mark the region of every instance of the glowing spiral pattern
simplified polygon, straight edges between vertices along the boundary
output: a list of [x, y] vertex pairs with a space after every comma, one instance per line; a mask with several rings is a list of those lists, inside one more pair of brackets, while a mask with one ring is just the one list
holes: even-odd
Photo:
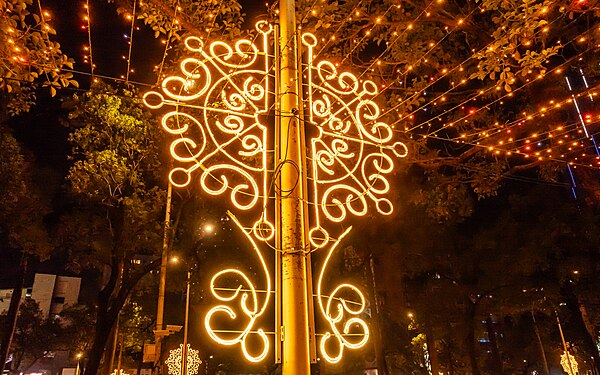
[[[168, 367], [168, 375], [182, 375], [181, 366], [182, 368], [182, 358], [183, 346], [181, 343], [178, 348], [170, 351], [167, 359], [165, 363]], [[187, 344], [186, 354], [187, 354], [186, 366], [186, 370], [185, 375], [196, 375], [199, 371], [199, 367], [202, 362], [199, 356], [199, 351], [191, 348], [190, 344]]]
[[[239, 347], [246, 358], [254, 363], [264, 360], [269, 353], [270, 341], [264, 329], [258, 327], [260, 318], [268, 308], [272, 291], [271, 276], [260, 248], [275, 248], [275, 219], [265, 208], [270, 207], [278, 165], [268, 165], [273, 155], [275, 136], [267, 122], [272, 114], [274, 63], [270, 53], [273, 26], [263, 21], [255, 26], [262, 44], [245, 38], [232, 44], [218, 41], [206, 45], [200, 37], [187, 37], [185, 46], [190, 55], [180, 62], [180, 74], [163, 79], [160, 90], [146, 93], [143, 100], [150, 109], [170, 108], [163, 116], [161, 123], [164, 130], [173, 137], [169, 150], [176, 163], [169, 176], [173, 186], [184, 187], [196, 179], [205, 193], [216, 196], [228, 195], [234, 207], [249, 214], [260, 212], [252, 224], [243, 226], [234, 215], [230, 215], [253, 249], [262, 268], [266, 290], [259, 291], [249, 273], [236, 268], [228, 268], [216, 273], [211, 280], [210, 290], [217, 303], [205, 316], [204, 324], [210, 338], [223, 345]], [[322, 248], [327, 253], [317, 279], [317, 296], [319, 309], [328, 326], [320, 341], [320, 352], [327, 362], [339, 362], [345, 349], [356, 349], [365, 345], [369, 336], [368, 326], [362, 317], [366, 306], [365, 297], [356, 286], [346, 283], [333, 287], [328, 295], [323, 294], [324, 278], [330, 258], [350, 228], [334, 239], [338, 233], [329, 232], [331, 228], [335, 231], [348, 216], [363, 216], [373, 210], [385, 215], [393, 214], [393, 203], [386, 197], [392, 187], [390, 175], [394, 170], [395, 159], [405, 157], [409, 150], [397, 139], [393, 128], [380, 119], [381, 111], [377, 104], [378, 88], [374, 82], [360, 79], [350, 72], [340, 72], [335, 64], [324, 60], [316, 61], [313, 53], [318, 40], [313, 34], [304, 34], [301, 39], [306, 49], [307, 63], [301, 75], [308, 78], [302, 87], [306, 90], [305, 125], [316, 129], [316, 136], [307, 141], [313, 205], [314, 213], [307, 231], [311, 252]]]
[[[340, 361], [345, 348], [356, 349], [365, 345], [369, 337], [369, 330], [367, 324], [361, 317], [366, 305], [365, 297], [358, 288], [350, 284], [344, 283], [339, 285], [327, 296], [323, 295], [322, 290], [323, 280], [327, 266], [332, 255], [342, 240], [350, 231], [350, 226], [331, 247], [328, 252], [319, 274], [317, 285], [317, 297], [319, 306], [323, 315], [329, 324], [331, 330], [326, 332], [321, 339], [320, 344], [320, 351], [325, 360], [331, 363], [336, 363]], [[331, 354], [331, 350], [328, 346], [328, 341], [333, 341], [333, 345], [337, 346], [337, 354]], [[350, 295], [358, 298], [359, 302], [354, 302], [344, 297]]]
[[[316, 221], [312, 233], [322, 236], [327, 233], [321, 221], [322, 217], [334, 222], [342, 222], [348, 215], [361, 216], [367, 214], [371, 205], [381, 214], [388, 215], [393, 212], [393, 204], [385, 197], [391, 187], [388, 175], [394, 171], [394, 157], [406, 157], [407, 149], [404, 144], [394, 139], [395, 135], [392, 127], [379, 119], [381, 112], [375, 100], [379, 90], [373, 81], [363, 80], [348, 72], [339, 72], [333, 63], [326, 61], [314, 62], [313, 53], [318, 38], [311, 34], [303, 34], [302, 41], [308, 51], [308, 65], [304, 73], [307, 77], [307, 91], [310, 123], [319, 129], [319, 135], [311, 140], [311, 145], [313, 184], [313, 199]], [[325, 246], [328, 242], [310, 237], [311, 245], [318, 247]]]
[[[244, 234], [253, 247], [257, 256], [260, 260], [266, 280], [266, 292], [262, 303], [252, 281], [244, 272], [237, 269], [225, 269], [214, 275], [211, 281], [210, 288], [212, 295], [222, 303], [210, 309], [205, 318], [205, 327], [210, 337], [218, 343], [229, 346], [240, 344], [245, 358], [252, 362], [261, 362], [269, 353], [269, 340], [263, 329], [254, 330], [257, 319], [263, 314], [269, 305], [271, 292], [271, 284], [270, 273], [262, 254], [252, 236], [246, 231], [235, 217], [231, 216], [234, 222]], [[231, 322], [240, 322], [243, 328], [240, 332], [226, 337], [213, 328], [213, 321], [218, 320], [218, 316]], [[248, 338], [252, 335], [258, 335], [263, 348], [257, 353], [251, 352], [248, 348]], [[217, 283], [228, 278], [237, 284], [237, 287], [223, 291], [218, 286], [224, 283]], [[236, 308], [233, 304], [238, 301]]]

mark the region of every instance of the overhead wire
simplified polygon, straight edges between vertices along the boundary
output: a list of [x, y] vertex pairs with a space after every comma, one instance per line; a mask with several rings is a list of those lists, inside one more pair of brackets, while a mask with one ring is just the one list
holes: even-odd
[[88, 42], [90, 66], [90, 73], [91, 81], [94, 82], [94, 72], [95, 66], [93, 62], [93, 58], [92, 35], [92, 30], [91, 32], [92, 25], [90, 13], [90, 9], [89, 0], [86, 0], [86, 4], [85, 6], [86, 12], [87, 30], [88, 38]]
[[129, 78], [131, 70], [132, 49], [133, 47], [133, 38], [135, 25], [136, 17], [137, 0], [133, 0], [133, 7], [131, 24], [129, 42], [128, 54], [127, 63], [127, 69], [125, 83], [128, 84], [129, 82]]

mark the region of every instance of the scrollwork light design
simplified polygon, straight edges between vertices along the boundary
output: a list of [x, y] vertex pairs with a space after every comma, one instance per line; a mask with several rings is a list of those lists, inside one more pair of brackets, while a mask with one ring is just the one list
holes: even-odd
[[387, 175], [393, 171], [394, 167], [393, 157], [401, 158], [406, 156], [408, 150], [402, 142], [394, 141], [394, 132], [391, 126], [379, 120], [380, 110], [374, 99], [378, 92], [377, 86], [370, 80], [362, 80], [348, 72], [339, 72], [333, 63], [326, 61], [315, 62], [314, 49], [317, 44], [317, 39], [313, 34], [307, 33], [302, 36], [302, 42], [307, 48], [308, 64], [306, 70], [307, 80], [306, 89], [308, 96], [309, 120], [318, 130], [318, 135], [311, 140], [314, 215], [316, 222], [310, 236], [311, 244], [318, 248], [326, 245], [329, 234], [322, 224], [322, 217], [333, 222], [342, 222], [348, 215], [363, 216], [369, 211], [369, 201], [373, 203], [376, 211], [387, 216], [393, 212], [393, 205], [386, 195], [390, 189], [390, 183]]
[[[271, 282], [270, 273], [263, 256], [251, 234], [244, 229], [241, 224], [234, 216], [230, 214], [235, 223], [243, 232], [257, 254], [264, 272], [266, 280], [266, 291], [264, 299], [261, 304], [257, 290], [251, 280], [244, 272], [237, 269], [224, 269], [213, 276], [210, 286], [212, 295], [218, 300], [224, 303], [210, 309], [205, 318], [205, 327], [210, 337], [217, 342], [224, 345], [233, 345], [240, 344], [245, 358], [252, 362], [261, 362], [269, 353], [269, 340], [264, 330], [260, 328], [254, 332], [256, 320], [263, 314], [269, 305], [271, 292]], [[240, 332], [229, 338], [224, 337], [211, 326], [215, 315], [220, 315], [235, 321], [240, 314], [247, 319]], [[254, 334], [258, 335], [262, 344], [262, 350], [257, 354], [253, 354], [248, 350], [247, 339]], [[221, 291], [217, 286], [217, 281], [229, 277], [237, 281], [238, 286], [227, 291]], [[239, 307], [237, 311], [232, 305], [235, 300], [239, 301]]]
[[168, 375], [197, 375], [199, 371], [199, 367], [202, 362], [199, 356], [199, 351], [191, 348], [190, 344], [187, 344], [186, 355], [187, 353], [186, 368], [185, 374], [181, 371], [182, 363], [182, 358], [183, 346], [181, 343], [178, 348], [171, 350], [167, 359], [165, 363], [168, 367]]
[[[258, 290], [253, 280], [242, 270], [231, 268], [220, 271], [212, 277], [210, 289], [218, 304], [209, 310], [204, 321], [209, 336], [218, 343], [231, 346], [238, 345], [246, 358], [253, 362], [263, 361], [269, 353], [270, 341], [264, 328], [258, 327], [258, 320], [268, 308], [273, 287], [263, 250], [274, 248], [274, 219], [267, 209], [277, 166], [269, 165], [275, 138], [268, 123], [274, 101], [272, 80], [274, 62], [269, 53], [272, 27], [264, 21], [256, 25], [257, 40], [242, 39], [232, 45], [219, 41], [206, 45], [200, 37], [186, 38], [185, 45], [190, 55], [180, 63], [180, 74], [163, 79], [160, 91], [152, 91], [144, 94], [144, 102], [152, 109], [170, 107], [161, 120], [162, 128], [174, 137], [170, 147], [171, 154], [177, 164], [170, 173], [170, 180], [174, 186], [184, 187], [196, 179], [206, 193], [217, 196], [228, 195], [237, 212], [256, 213], [253, 224], [243, 226], [234, 214], [230, 214], [254, 251], [265, 275], [266, 290]], [[393, 213], [393, 204], [387, 197], [392, 185], [389, 175], [393, 172], [395, 159], [407, 156], [407, 147], [397, 139], [393, 128], [380, 119], [381, 112], [375, 100], [379, 90], [373, 81], [363, 80], [349, 72], [340, 72], [332, 62], [315, 59], [316, 36], [305, 33], [301, 39], [306, 51], [307, 63], [304, 67], [306, 104], [305, 126], [316, 129], [316, 135], [307, 142], [310, 164], [312, 216], [307, 235], [310, 245], [306, 252], [322, 251], [326, 254], [318, 275], [317, 294], [319, 310], [329, 327], [323, 335], [319, 344], [322, 357], [329, 362], [339, 362], [345, 349], [359, 349], [368, 341], [369, 331], [363, 316], [367, 301], [359, 288], [348, 283], [341, 283], [326, 294], [324, 282], [328, 263], [350, 229], [337, 233], [329, 233], [349, 216], [362, 216], [372, 211], [387, 215]], [[233, 331], [220, 330], [215, 327], [224, 321], [240, 324], [241, 329]], [[221, 287], [227, 280], [238, 286], [230, 288]], [[251, 337], [255, 347], [257, 341], [261, 347], [250, 349], [248, 342]]]

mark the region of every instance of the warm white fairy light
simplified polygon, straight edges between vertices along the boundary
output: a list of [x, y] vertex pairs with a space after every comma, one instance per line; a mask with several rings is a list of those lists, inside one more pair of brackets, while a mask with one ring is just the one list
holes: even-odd
[[130, 375], [122, 369], [118, 369], [120, 370], [115, 369], [111, 374], [112, 375]]
[[[170, 350], [169, 355], [165, 363], [168, 367], [168, 375], [181, 375], [182, 373], [181, 369], [182, 365], [182, 352], [183, 346], [181, 343], [178, 348]], [[199, 356], [199, 351], [191, 348], [190, 344], [187, 344], [187, 348], [186, 350], [187, 356], [186, 367], [186, 371], [185, 375], [197, 375], [199, 372], [199, 367], [202, 362]]]

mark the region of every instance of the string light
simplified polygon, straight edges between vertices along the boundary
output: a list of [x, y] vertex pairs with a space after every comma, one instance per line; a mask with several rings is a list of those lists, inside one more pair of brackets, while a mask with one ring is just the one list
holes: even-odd
[[127, 17], [129, 18], [127, 19], [131, 19], [131, 24], [129, 40], [128, 45], [129, 43], [127, 62], [127, 67], [126, 78], [125, 82], [129, 84], [129, 77], [131, 72], [134, 72], [131, 68], [131, 60], [133, 44], [133, 39], [135, 23], [136, 18], [137, 0], [133, 0], [133, 8], [132, 15]]
[[[539, 28], [535, 33], [543, 33], [548, 31], [550, 25], [551, 25], [560, 19], [560, 15], [553, 20], [548, 22], [544, 28]], [[459, 64], [452, 71], [463, 71], [463, 67]], [[438, 76], [434, 78], [432, 77], [429, 81], [437, 81], [445, 76]], [[381, 64], [381, 59], [373, 59], [373, 64]], [[509, 99], [515, 95], [511, 92], [504, 96]], [[574, 39], [579, 42], [583, 39], [587, 40], [585, 36], [576, 38]], [[388, 84], [389, 85], [385, 85], [384, 90], [381, 91], [381, 93], [393, 86]], [[461, 104], [465, 103], [476, 98], [471, 97], [466, 100]], [[416, 124], [413, 129], [415, 129], [418, 127], [422, 127], [423, 123], [419, 124]], [[443, 74], [448, 73], [448, 69], [444, 68], [442, 72]], [[438, 99], [441, 101], [445, 101], [445, 96], [442, 96], [443, 97]], [[556, 73], [561, 72], [562, 68], [557, 68]], [[490, 46], [486, 49], [493, 50], [491, 42]], [[469, 113], [474, 116], [475, 110], [473, 110]], [[564, 43], [560, 43], [562, 49], [566, 44]], [[474, 54], [469, 57], [469, 59], [473, 58], [477, 54]], [[509, 156], [513, 151], [506, 151]], [[455, 139], [459, 143], [463, 143], [463, 141]], [[368, 69], [366, 69], [360, 74], [364, 74]], [[464, 84], [467, 82], [463, 79], [461, 82]], [[541, 118], [545, 116], [542, 110]], [[503, 104], [502, 98], [498, 103]], [[417, 90], [417, 91], [422, 93], [423, 89]], [[413, 114], [411, 113], [409, 117], [413, 118]], [[422, 106], [419, 110], [425, 110]], [[497, 87], [494, 87], [493, 90], [497, 90]], [[479, 94], [483, 94], [486, 92], [484, 91]], [[425, 60], [424, 57], [421, 57], [422, 60]], [[426, 123], [424, 124], [430, 126], [430, 124]], [[549, 134], [549, 137], [552, 137], [552, 134]], [[590, 98], [593, 95], [590, 93]], [[552, 150], [545, 150], [549, 152]], [[429, 45], [431, 48], [431, 43]], [[495, 150], [496, 153], [498, 150]], [[430, 103], [434, 101], [432, 100]], [[412, 112], [416, 113], [416, 111]], [[392, 35], [398, 35], [397, 34]], [[497, 131], [500, 132], [500, 130]]]
[[91, 25], [90, 9], [89, 0], [86, 0], [84, 7], [86, 12], [86, 16], [84, 18], [88, 27], [82, 26], [83, 29], [87, 28], [88, 40], [88, 46], [87, 53], [88, 51], [90, 69], [91, 77], [92, 82], [96, 82], [94, 76], [94, 72], [95, 66], [93, 62], [92, 36]]

